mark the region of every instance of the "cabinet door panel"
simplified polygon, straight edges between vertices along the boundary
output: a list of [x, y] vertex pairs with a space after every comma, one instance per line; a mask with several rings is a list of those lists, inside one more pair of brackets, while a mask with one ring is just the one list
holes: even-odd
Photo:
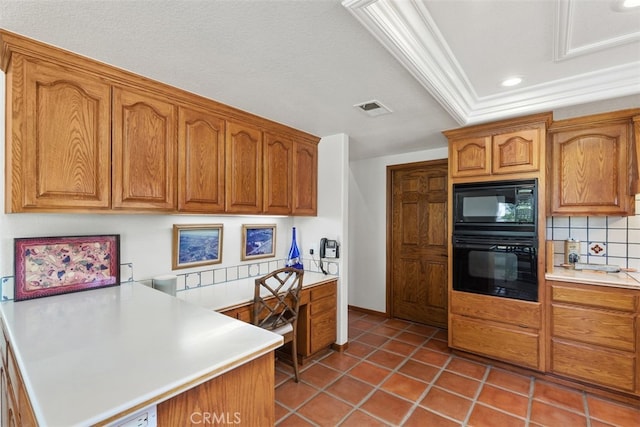
[[609, 215], [628, 214], [632, 209], [632, 197], [628, 195], [629, 183], [628, 156], [629, 145], [627, 124], [616, 124], [597, 128], [559, 132], [553, 135], [553, 152], [552, 156], [553, 168], [551, 207], [553, 213]]
[[108, 208], [110, 204], [110, 86], [96, 79], [89, 78], [81, 73], [40, 62], [25, 61], [25, 81], [26, 135], [23, 155], [24, 167], [24, 196], [21, 207], [54, 208]]
[[471, 293], [453, 291], [451, 295], [451, 312], [457, 314], [519, 326], [529, 327], [535, 329], [540, 329], [542, 316], [541, 303], [532, 302], [501, 298]]
[[218, 213], [224, 211], [224, 186], [225, 160], [224, 153], [225, 123], [223, 119], [212, 114], [180, 106], [179, 113], [178, 130], [178, 210], [185, 212]]
[[264, 151], [264, 181], [263, 185], [264, 199], [264, 213], [287, 215], [291, 213], [292, 207], [292, 185], [293, 159], [293, 143], [290, 139], [272, 134], [265, 134]]
[[450, 172], [452, 177], [479, 176], [490, 175], [491, 171], [491, 136], [479, 137], [452, 141], [450, 144]]
[[615, 352], [595, 347], [571, 343], [553, 339], [551, 346], [551, 358], [552, 372], [568, 376], [589, 382], [627, 391], [633, 391], [635, 384], [635, 358], [632, 353]]
[[571, 303], [580, 305], [613, 309], [614, 310], [635, 313], [637, 296], [622, 289], [608, 288], [603, 288], [606, 290], [598, 290], [600, 288], [585, 284], [585, 288], [581, 288], [575, 285], [563, 284], [556, 282], [551, 282], [552, 296], [553, 301], [558, 302]]
[[113, 191], [113, 208], [119, 208], [172, 210], [176, 209], [176, 153], [177, 149], [176, 128], [176, 113], [174, 105], [141, 93], [114, 87], [113, 120], [113, 154], [114, 158], [113, 167], [114, 184]]
[[552, 335], [558, 337], [630, 351], [635, 351], [635, 338], [634, 315], [610, 312], [577, 307], [552, 305]]
[[323, 313], [314, 314], [311, 319], [311, 332], [310, 343], [311, 353], [314, 353], [333, 344], [336, 339], [336, 310], [332, 309]]
[[237, 122], [227, 122], [226, 135], [226, 168], [225, 181], [226, 211], [230, 213], [262, 213], [262, 194], [263, 162], [262, 157], [263, 153], [262, 132], [258, 129], [248, 124]]
[[535, 129], [526, 129], [515, 132], [497, 135], [493, 136], [492, 158], [493, 156], [493, 168], [492, 172], [497, 174], [526, 172], [539, 170], [540, 148], [541, 134], [543, 130]]
[[452, 315], [451, 319], [450, 345], [459, 349], [492, 357], [501, 360], [522, 365], [535, 369], [542, 369], [539, 365], [539, 333], [522, 329], [512, 329], [488, 322], [467, 318], [462, 316]]
[[295, 153], [293, 163], [293, 215], [317, 215], [317, 144], [298, 141], [295, 144]]

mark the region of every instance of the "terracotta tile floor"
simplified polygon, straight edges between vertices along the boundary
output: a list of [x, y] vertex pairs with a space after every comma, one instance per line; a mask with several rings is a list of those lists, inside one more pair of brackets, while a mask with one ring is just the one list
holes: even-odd
[[344, 353], [330, 352], [302, 366], [300, 384], [293, 381], [292, 368], [279, 360], [276, 364], [276, 418], [278, 426], [442, 426], [532, 426], [571, 427], [640, 426], [640, 408], [602, 399], [589, 394], [465, 359], [450, 353], [446, 344], [446, 332], [437, 328], [349, 311], [349, 347]]

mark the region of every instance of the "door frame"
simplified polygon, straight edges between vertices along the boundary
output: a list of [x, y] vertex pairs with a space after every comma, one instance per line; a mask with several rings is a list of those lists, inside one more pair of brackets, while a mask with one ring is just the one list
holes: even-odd
[[[393, 302], [391, 265], [393, 257], [392, 230], [392, 220], [393, 184], [393, 173], [400, 170], [407, 170], [433, 166], [439, 166], [446, 165], [448, 169], [448, 158], [438, 159], [401, 164], [387, 166], [386, 213], [386, 304], [386, 316], [394, 318], [393, 306]], [[448, 270], [446, 274], [451, 274]]]

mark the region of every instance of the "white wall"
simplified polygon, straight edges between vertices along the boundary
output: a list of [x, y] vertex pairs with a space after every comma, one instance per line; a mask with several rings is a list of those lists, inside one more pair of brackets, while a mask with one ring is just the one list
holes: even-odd
[[386, 235], [387, 225], [386, 188], [387, 166], [422, 161], [448, 158], [447, 148], [442, 148], [350, 162], [349, 189], [349, 239], [351, 243], [349, 249], [349, 305], [386, 313]]

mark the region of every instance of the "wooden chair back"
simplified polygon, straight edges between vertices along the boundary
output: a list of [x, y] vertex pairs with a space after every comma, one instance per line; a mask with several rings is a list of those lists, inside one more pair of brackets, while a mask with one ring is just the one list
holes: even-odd
[[297, 321], [300, 302], [300, 296], [303, 279], [303, 271], [290, 267], [286, 267], [274, 271], [266, 275], [255, 280], [255, 286], [253, 310], [252, 323], [257, 326], [270, 330], [276, 330], [290, 324], [295, 327], [296, 319]]

